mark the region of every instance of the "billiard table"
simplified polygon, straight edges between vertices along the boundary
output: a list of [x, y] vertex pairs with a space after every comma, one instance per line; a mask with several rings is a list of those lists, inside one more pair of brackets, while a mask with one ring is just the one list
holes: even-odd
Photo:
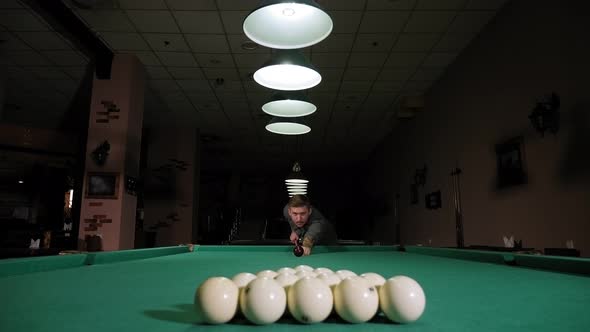
[[291, 246], [196, 246], [192, 251], [186, 246], [78, 254], [20, 259], [0, 260], [0, 291], [2, 302], [0, 313], [0, 331], [20, 332], [47, 331], [195, 331], [205, 329], [231, 331], [251, 330], [290, 331], [311, 329], [288, 318], [283, 318], [273, 325], [257, 326], [249, 324], [242, 318], [223, 325], [213, 326], [195, 324], [193, 298], [197, 286], [209, 276], [232, 276], [240, 272], [250, 272], [304, 264], [314, 267], [327, 267], [333, 270], [348, 269], [358, 273], [375, 272], [384, 276], [407, 275], [417, 280], [426, 292], [427, 304], [423, 316], [416, 322], [405, 325], [392, 324], [381, 315], [362, 325], [347, 324], [336, 316], [314, 326], [312, 330], [392, 331], [590, 331], [590, 260], [581, 258], [566, 258], [499, 252], [407, 246], [354, 246], [316, 247], [310, 257], [294, 257]]

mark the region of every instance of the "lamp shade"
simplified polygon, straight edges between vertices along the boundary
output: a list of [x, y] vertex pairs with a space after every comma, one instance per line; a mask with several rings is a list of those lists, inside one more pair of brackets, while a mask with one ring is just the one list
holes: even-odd
[[247, 37], [259, 44], [270, 48], [279, 49], [295, 49], [307, 47], [315, 44], [326, 38], [331, 32], [333, 28], [333, 22], [329, 15], [313, 0], [267, 0], [261, 2], [258, 8], [251, 12], [246, 18], [243, 23], [243, 30]]
[[309, 133], [311, 130], [311, 128], [302, 122], [301, 118], [288, 118], [274, 117], [265, 127], [267, 131], [278, 134], [287, 135], [299, 135]]
[[290, 50], [278, 50], [264, 66], [256, 71], [253, 76], [254, 80], [259, 84], [265, 87], [277, 90], [289, 91], [309, 89], [317, 85], [321, 82], [322, 78], [318, 71], [313, 67], [301, 52]]
[[266, 103], [262, 106], [262, 110], [266, 113], [274, 116], [283, 117], [300, 117], [312, 114], [317, 110], [316, 106], [310, 102], [306, 95], [300, 92], [278, 92], [273, 95], [270, 101]]

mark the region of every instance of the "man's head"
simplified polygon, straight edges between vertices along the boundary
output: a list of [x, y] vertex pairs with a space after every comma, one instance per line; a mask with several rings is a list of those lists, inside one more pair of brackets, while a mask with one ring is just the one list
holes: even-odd
[[307, 223], [312, 210], [310, 202], [306, 195], [294, 195], [289, 201], [287, 205], [289, 215], [297, 227], [303, 227]]

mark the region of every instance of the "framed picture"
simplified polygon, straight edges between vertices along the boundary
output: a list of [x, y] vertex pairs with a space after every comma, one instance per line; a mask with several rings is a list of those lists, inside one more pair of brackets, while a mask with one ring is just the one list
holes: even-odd
[[501, 189], [502, 188], [525, 184], [527, 183], [527, 177], [525, 167], [523, 145], [523, 137], [517, 137], [496, 145], [497, 173], [497, 187]]
[[85, 194], [86, 198], [107, 199], [118, 199], [119, 173], [109, 172], [89, 172], [87, 175], [86, 193]]

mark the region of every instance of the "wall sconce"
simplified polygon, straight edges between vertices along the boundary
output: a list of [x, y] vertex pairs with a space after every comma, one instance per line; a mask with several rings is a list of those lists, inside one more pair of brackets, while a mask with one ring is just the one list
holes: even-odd
[[541, 133], [542, 138], [546, 130], [556, 135], [559, 128], [559, 124], [560, 114], [559, 116], [560, 98], [556, 93], [552, 93], [550, 96], [546, 96], [540, 102], [539, 100], [529, 117], [531, 123], [536, 131]]

